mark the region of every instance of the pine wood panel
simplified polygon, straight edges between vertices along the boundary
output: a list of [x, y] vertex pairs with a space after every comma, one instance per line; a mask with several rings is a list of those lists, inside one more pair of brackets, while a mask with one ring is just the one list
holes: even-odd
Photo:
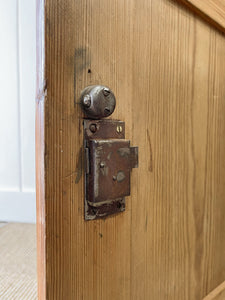
[[46, 277], [46, 264], [47, 266], [46, 255], [47, 250], [46, 247], [46, 224], [48, 221], [48, 217], [46, 217], [45, 208], [46, 204], [45, 191], [45, 145], [48, 143], [45, 140], [44, 130], [45, 124], [45, 105], [47, 93], [46, 92], [45, 67], [45, 25], [44, 27], [45, 19], [44, 0], [39, 0], [37, 3], [37, 69], [36, 96], [36, 145], [36, 190], [37, 228], [37, 262], [38, 284], [38, 299], [46, 299], [46, 282], [48, 281]]
[[214, 290], [203, 299], [204, 300], [224, 300], [225, 298], [225, 282], [224, 282], [221, 284]]
[[212, 24], [216, 26], [217, 28], [223, 32], [225, 32], [225, 1], [223, 0], [177, 0], [183, 3], [192, 9], [197, 13], [201, 15], [201, 16]]
[[[225, 262], [224, 258], [225, 240], [225, 187], [224, 135], [225, 131], [225, 84], [225, 38], [215, 30], [175, 3], [167, 0], [81, 0], [46, 0], [41, 7], [45, 13], [45, 57], [44, 61], [45, 75], [42, 79], [37, 104], [37, 158], [38, 188], [39, 291], [40, 299], [93, 299], [100, 300], [111, 299], [200, 300], [225, 279]], [[139, 168], [132, 171], [132, 195], [127, 200], [126, 212], [103, 220], [84, 221], [83, 202], [84, 194], [81, 151], [82, 145], [82, 114], [77, 103], [81, 89], [90, 84], [105, 84], [112, 88], [117, 98], [117, 107], [112, 117], [126, 121], [126, 137], [139, 147]]]

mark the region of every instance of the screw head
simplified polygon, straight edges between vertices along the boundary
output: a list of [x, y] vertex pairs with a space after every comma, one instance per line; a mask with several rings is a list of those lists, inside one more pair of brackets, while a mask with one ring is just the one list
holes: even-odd
[[106, 96], [107, 97], [110, 93], [110, 89], [106, 88], [104, 88], [103, 91], [104, 96]]
[[117, 126], [117, 129], [116, 129], [118, 133], [121, 133], [123, 130], [122, 126]]
[[103, 169], [105, 165], [102, 161], [100, 164], [101, 169], [102, 167]]
[[110, 115], [110, 108], [106, 107], [104, 110], [104, 115], [106, 116]]
[[87, 95], [84, 95], [83, 100], [83, 105], [86, 107], [90, 107], [91, 105], [91, 96], [89, 94], [85, 94]]
[[97, 127], [96, 124], [92, 123], [94, 124], [90, 124], [89, 128], [92, 133], [95, 133], [97, 131]]

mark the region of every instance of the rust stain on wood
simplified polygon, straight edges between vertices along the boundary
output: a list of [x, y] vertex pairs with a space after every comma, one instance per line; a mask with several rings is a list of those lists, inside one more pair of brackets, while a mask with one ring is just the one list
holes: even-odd
[[79, 97], [80, 91], [85, 87], [83, 86], [79, 86], [80, 82], [77, 81], [78, 78], [81, 77], [81, 76], [84, 70], [86, 73], [86, 69], [90, 66], [90, 56], [88, 50], [88, 49], [80, 47], [78, 48], [76, 48], [74, 52], [74, 105], [79, 104]]

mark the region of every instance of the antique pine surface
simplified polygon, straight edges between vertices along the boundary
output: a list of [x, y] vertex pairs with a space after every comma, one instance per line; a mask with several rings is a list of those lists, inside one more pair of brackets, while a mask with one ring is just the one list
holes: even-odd
[[[164, 0], [47, 0], [39, 0], [37, 119], [37, 197], [39, 297], [45, 299], [142, 300], [200, 300], [225, 280], [225, 161], [224, 157], [225, 143], [225, 38], [220, 32], [174, 1]], [[82, 153], [83, 133], [82, 121], [83, 115], [78, 103], [81, 90], [89, 84], [107, 84], [116, 94], [117, 106], [112, 118], [126, 121], [126, 138], [131, 140], [131, 145], [139, 146], [139, 168], [132, 171], [131, 182], [131, 196], [126, 198], [126, 211], [118, 215], [94, 221], [84, 221], [84, 178]]]
[[202, 17], [220, 30], [225, 33], [225, 1], [223, 0], [177, 0], [175, 1], [179, 1], [183, 3], [193, 10]]
[[207, 295], [203, 300], [224, 300], [225, 298], [225, 282], [222, 283]]

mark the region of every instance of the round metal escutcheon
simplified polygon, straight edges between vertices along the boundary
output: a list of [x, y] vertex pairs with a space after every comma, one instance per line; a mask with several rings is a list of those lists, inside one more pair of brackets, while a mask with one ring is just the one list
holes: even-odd
[[116, 100], [114, 95], [113, 93], [108, 87], [100, 85], [92, 85], [94, 86], [89, 86], [84, 89], [81, 93], [80, 102], [82, 109], [87, 117], [91, 119], [99, 119], [110, 116], [113, 112], [115, 109], [116, 104]]

